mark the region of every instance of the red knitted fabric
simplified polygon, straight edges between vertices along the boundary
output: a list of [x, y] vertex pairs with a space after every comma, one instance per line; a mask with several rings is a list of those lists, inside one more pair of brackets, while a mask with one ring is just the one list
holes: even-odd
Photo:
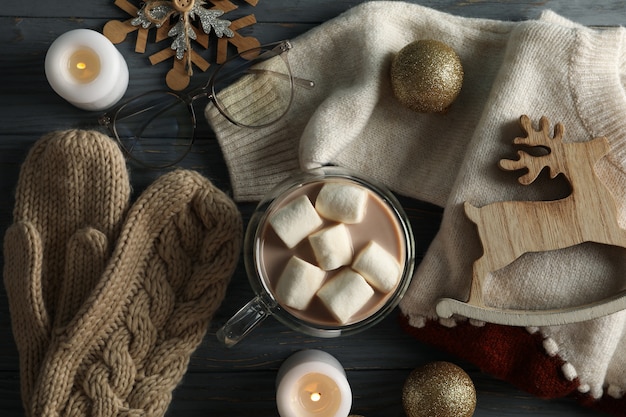
[[453, 327], [446, 327], [430, 319], [422, 329], [410, 326], [406, 317], [400, 314], [401, 325], [407, 332], [418, 340], [441, 349], [463, 360], [474, 364], [484, 371], [538, 397], [549, 399], [571, 396], [576, 398], [581, 404], [619, 417], [626, 416], [626, 399], [615, 399], [606, 395], [599, 400], [595, 400], [589, 395], [578, 393], [579, 382], [577, 378], [569, 382], [560, 370], [565, 362], [558, 356], [551, 357], [546, 353], [540, 333], [531, 334], [524, 328], [499, 325], [487, 323], [483, 326], [475, 326], [467, 322], [462, 322]]

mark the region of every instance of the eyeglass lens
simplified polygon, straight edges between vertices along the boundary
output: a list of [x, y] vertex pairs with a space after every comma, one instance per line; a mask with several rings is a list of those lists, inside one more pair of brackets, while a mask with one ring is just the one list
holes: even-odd
[[261, 47], [243, 53], [219, 67], [214, 74], [212, 80], [212, 95], [219, 111], [232, 122], [238, 125], [248, 127], [261, 127], [274, 123], [284, 115], [290, 107], [293, 96], [293, 81], [287, 59], [285, 54]]
[[193, 111], [183, 99], [172, 93], [155, 91], [138, 97], [130, 101], [120, 108], [115, 115], [114, 128], [120, 143], [129, 156], [144, 165], [154, 167], [167, 167], [181, 160], [188, 152], [192, 144], [195, 124]]

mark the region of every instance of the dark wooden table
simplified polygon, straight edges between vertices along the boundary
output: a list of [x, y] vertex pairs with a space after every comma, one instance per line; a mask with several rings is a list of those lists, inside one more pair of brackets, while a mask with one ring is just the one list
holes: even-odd
[[[591, 416], [600, 414], [582, 408], [570, 399], [547, 401], [535, 398], [480, 372], [474, 367], [419, 343], [403, 333], [394, 314], [375, 327], [361, 334], [341, 339], [317, 339], [294, 333], [271, 318], [240, 344], [230, 350], [222, 347], [215, 338], [215, 331], [253, 295], [240, 262], [224, 302], [214, 319], [202, 344], [193, 356], [186, 376], [174, 395], [168, 416], [277, 416], [274, 384], [278, 367], [291, 353], [304, 348], [319, 348], [336, 356], [345, 367], [354, 393], [353, 412], [368, 417], [404, 416], [401, 401], [401, 387], [410, 371], [421, 364], [436, 360], [448, 360], [463, 366], [473, 379], [477, 389], [478, 404], [475, 416]], [[14, 191], [20, 165], [31, 145], [45, 132], [62, 129], [93, 126], [98, 114], [77, 109], [66, 103], [51, 90], [44, 75], [44, 57], [52, 41], [66, 31], [77, 28], [91, 28], [100, 31], [108, 20], [123, 20], [130, 17], [113, 4], [113, 0], [58, 0], [54, 1], [20, 0], [2, 2], [0, 9], [0, 40], [2, 47], [0, 58], [0, 195], [0, 228], [2, 235], [11, 222]], [[424, 0], [415, 2], [461, 16], [517, 20], [533, 18], [544, 8], [549, 8], [566, 17], [586, 25], [602, 26], [623, 24], [626, 19], [624, 2], [615, 0], [481, 1]], [[265, 43], [296, 36], [362, 2], [358, 0], [260, 0], [255, 8], [240, 0], [232, 0], [240, 7], [226, 15], [231, 20], [253, 13], [258, 23], [242, 32]], [[0, 287], [0, 412], [3, 417], [24, 415], [20, 402], [18, 358], [11, 331], [8, 303], [4, 287]], [[153, 66], [147, 61], [148, 54], [163, 49], [165, 44], [148, 43], [148, 53], [134, 53], [134, 36], [130, 35], [127, 41], [117, 46], [128, 62], [130, 73], [128, 97], [150, 89], [165, 87], [164, 76], [171, 66], [171, 61]], [[211, 178], [221, 188], [228, 190], [229, 184], [220, 150], [201, 115], [193, 150], [180, 166], [197, 170]], [[441, 214], [440, 209], [425, 204], [405, 202], [416, 232], [419, 255], [423, 254], [436, 231]], [[135, 195], [162, 173], [130, 165]], [[203, 84], [208, 78], [208, 73], [197, 72], [192, 79], [192, 85]], [[246, 221], [253, 208], [252, 204], [241, 204], [240, 208]], [[206, 58], [213, 63], [214, 57], [206, 50]]]

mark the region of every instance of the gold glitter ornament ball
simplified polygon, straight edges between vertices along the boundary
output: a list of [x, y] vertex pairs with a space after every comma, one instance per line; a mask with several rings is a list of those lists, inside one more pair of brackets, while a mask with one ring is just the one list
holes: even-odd
[[403, 404], [407, 417], [469, 417], [473, 415], [476, 405], [476, 393], [474, 385], [471, 379], [463, 369], [449, 362], [433, 362], [412, 371], [404, 384], [402, 398]]
[[459, 57], [453, 49], [445, 43], [435, 40], [418, 40], [407, 45], [398, 52], [392, 61], [391, 70], [391, 82], [394, 95], [405, 106], [417, 112], [434, 113], [444, 113], [457, 97], [461, 90], [464, 74], [463, 68]]

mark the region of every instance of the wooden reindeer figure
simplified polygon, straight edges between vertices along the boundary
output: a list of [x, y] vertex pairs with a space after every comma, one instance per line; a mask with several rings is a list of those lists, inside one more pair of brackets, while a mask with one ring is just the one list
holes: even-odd
[[522, 185], [532, 184], [544, 168], [548, 168], [551, 179], [562, 173], [571, 184], [572, 192], [567, 197], [552, 201], [515, 201], [497, 202], [478, 208], [466, 202], [464, 207], [466, 214], [477, 226], [484, 253], [474, 264], [472, 283], [469, 299], [466, 303], [451, 299], [441, 299], [437, 306], [437, 313], [443, 317], [450, 317], [455, 314], [494, 323], [529, 326], [565, 324], [603, 316], [626, 308], [626, 292], [622, 292], [604, 300], [583, 306], [564, 309], [529, 311], [496, 309], [485, 306], [483, 299], [483, 283], [489, 273], [497, 271], [511, 263], [525, 253], [547, 251], [565, 248], [585, 242], [593, 242], [626, 248], [626, 231], [619, 226], [616, 203], [611, 193], [595, 173], [594, 164], [609, 151], [608, 140], [603, 137], [580, 143], [563, 143], [564, 126], [558, 122], [554, 129], [554, 138], [550, 136], [548, 118], [541, 117], [539, 130], [535, 130], [528, 116], [523, 115], [520, 119], [521, 126], [527, 136], [515, 138], [514, 143], [530, 148], [539, 147], [549, 151], [540, 155], [519, 151], [517, 160], [502, 159], [499, 164], [502, 169], [510, 171], [526, 169], [526, 173], [518, 178]]

